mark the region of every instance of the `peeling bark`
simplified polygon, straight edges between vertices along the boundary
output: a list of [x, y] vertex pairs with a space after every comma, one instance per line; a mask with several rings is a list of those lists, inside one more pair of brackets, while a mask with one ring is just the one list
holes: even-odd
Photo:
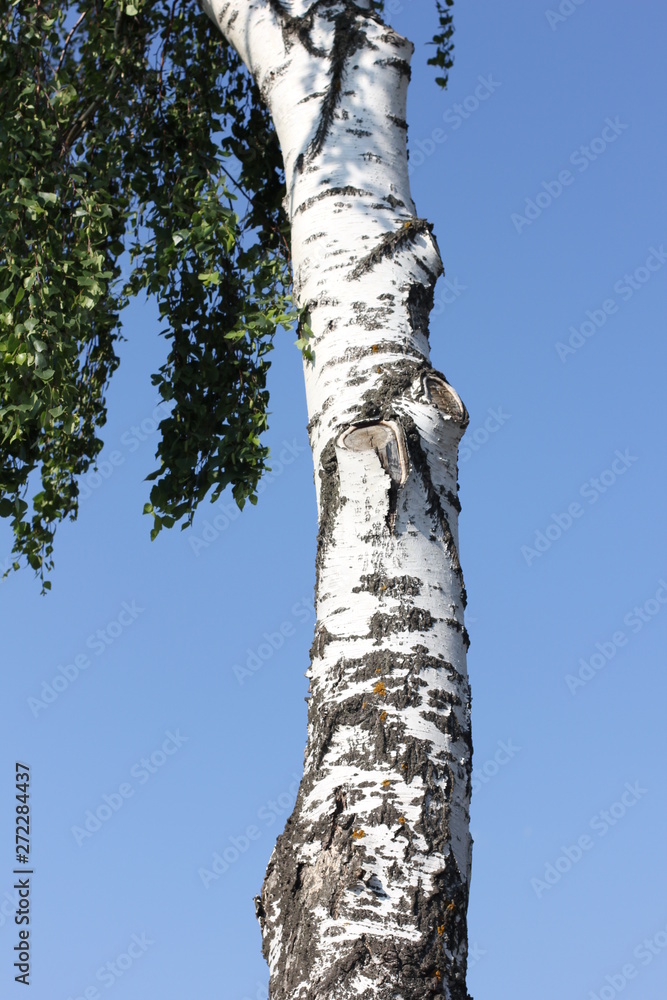
[[405, 100], [412, 46], [362, 3], [349, 0], [206, 0], [205, 8], [250, 68], [272, 113], [285, 159], [295, 296], [309, 310], [315, 360], [304, 367], [319, 516], [316, 591], [317, 624], [311, 653], [308, 737], [304, 775], [293, 812], [273, 851], [257, 906], [273, 1000], [413, 1000], [434, 996], [466, 1000], [466, 916], [470, 871], [469, 803], [471, 787], [470, 697], [466, 673], [465, 593], [458, 552], [457, 446], [468, 420], [461, 399], [429, 362], [428, 316], [442, 265], [430, 223], [417, 217], [407, 179]]

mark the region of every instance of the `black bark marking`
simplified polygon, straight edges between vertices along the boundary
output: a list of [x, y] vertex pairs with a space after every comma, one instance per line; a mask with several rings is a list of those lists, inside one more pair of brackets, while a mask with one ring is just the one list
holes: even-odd
[[339, 476], [335, 440], [331, 440], [324, 448], [321, 455], [319, 475], [321, 483], [320, 490], [320, 511], [317, 544], [315, 593], [319, 593], [319, 581], [321, 569], [329, 543], [334, 545], [333, 532], [337, 514], [341, 504]]
[[[429, 327], [429, 317], [433, 307], [435, 286], [431, 284], [426, 286], [422, 284], [415, 283], [410, 286], [407, 303], [410, 325], [413, 331], [428, 337]], [[422, 379], [428, 377], [424, 375]]]
[[409, 63], [407, 60], [394, 57], [376, 60], [376, 66], [391, 67], [397, 69], [400, 75], [405, 76], [409, 81], [411, 78], [411, 68]]
[[412, 384], [421, 372], [431, 371], [430, 366], [425, 358], [414, 361], [407, 358], [403, 360], [398, 360], [384, 366], [381, 375], [379, 385], [375, 385], [363, 394], [359, 416], [361, 420], [396, 419], [396, 401], [410, 389]]
[[328, 235], [326, 232], [317, 232], [308, 237], [303, 241], [305, 246], [306, 245]]
[[392, 123], [403, 130], [407, 132], [408, 128], [407, 121], [396, 116], [392, 114], [388, 114], [387, 117]]
[[394, 597], [400, 597], [405, 595], [416, 596], [421, 593], [422, 582], [414, 577], [406, 576], [390, 578], [378, 573], [365, 574], [360, 577], [361, 585], [351, 589], [353, 593], [365, 591], [377, 596]]
[[312, 161], [321, 151], [331, 128], [336, 110], [340, 102], [345, 65], [349, 57], [363, 46], [370, 47], [365, 33], [356, 23], [360, 10], [347, 8], [335, 17], [334, 40], [330, 57], [330, 73], [329, 84], [321, 106], [320, 117], [316, 131], [306, 153], [306, 161]]
[[421, 714], [425, 721], [429, 721], [445, 735], [450, 736], [453, 741], [456, 742], [464, 740], [465, 734], [454, 711], [452, 711], [447, 714], [443, 714], [436, 712], [422, 712]]
[[[359, 278], [370, 270], [384, 259], [392, 256], [406, 244], [412, 242], [416, 236], [427, 232], [432, 240], [433, 224], [424, 219], [411, 218], [404, 221], [398, 230], [385, 234], [371, 252], [361, 259], [348, 275], [348, 280], [354, 280]], [[427, 270], [430, 276], [432, 272], [415, 257], [416, 262]]]
[[375, 644], [380, 644], [381, 640], [388, 635], [398, 632], [413, 631], [426, 632], [433, 628], [436, 621], [428, 610], [413, 606], [409, 607], [406, 606], [396, 613], [390, 615], [377, 612], [371, 617], [369, 634], [375, 638]]
[[329, 837], [326, 843], [322, 844], [325, 850], [329, 850], [333, 841], [337, 829], [339, 825], [339, 820], [347, 805], [347, 801], [345, 791], [341, 786], [334, 789], [334, 812], [330, 819], [331, 828]]
[[[383, 373], [380, 386], [375, 385], [364, 394], [360, 414], [360, 420], [366, 420], [383, 419], [375, 414], [380, 414], [380, 409], [363, 405], [363, 401], [385, 392], [385, 382], [387, 377], [394, 373], [407, 362], [420, 369], [426, 366], [425, 355], [392, 341], [384, 341], [375, 346], [392, 355], [402, 354], [405, 359], [383, 362]], [[335, 367], [341, 364], [364, 360], [379, 352], [374, 352], [371, 346], [347, 348], [343, 355], [328, 360], [320, 366], [320, 373], [331, 367]], [[368, 383], [370, 376], [370, 372], [364, 372], [357, 384]], [[368, 328], [362, 315], [358, 320], [359, 325]], [[385, 412], [389, 414], [389, 408], [385, 408]], [[326, 400], [322, 407], [326, 408]]]
[[316, 628], [315, 637], [310, 649], [310, 656], [311, 660], [316, 656], [320, 658], [323, 656], [326, 646], [336, 638], [324, 625], [320, 624]]
[[339, 187], [333, 187], [325, 190], [307, 199], [294, 210], [294, 216], [306, 210], [319, 201], [325, 198], [339, 196], [372, 197], [372, 192], [356, 188], [350, 185]]

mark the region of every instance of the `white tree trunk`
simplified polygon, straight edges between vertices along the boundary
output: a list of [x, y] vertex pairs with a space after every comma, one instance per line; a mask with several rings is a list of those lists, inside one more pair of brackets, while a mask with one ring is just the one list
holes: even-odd
[[271, 111], [284, 155], [295, 295], [308, 308], [315, 361], [304, 365], [319, 514], [316, 596], [317, 623], [310, 670], [309, 722], [305, 769], [295, 809], [273, 853], [257, 908], [270, 972], [271, 1000], [420, 1000], [431, 995], [466, 1000], [466, 915], [470, 869], [469, 803], [472, 752], [466, 667], [465, 594], [458, 556], [457, 447], [468, 417], [459, 396], [429, 364], [428, 319], [441, 262], [429, 223], [417, 217], [408, 184], [405, 103], [412, 45], [371, 13], [366, 3], [337, 0], [283, 3], [278, 0], [209, 0], [203, 5], [251, 70]]

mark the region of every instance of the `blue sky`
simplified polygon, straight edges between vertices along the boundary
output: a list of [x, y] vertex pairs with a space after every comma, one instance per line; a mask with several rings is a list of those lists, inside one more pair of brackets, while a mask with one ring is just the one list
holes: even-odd
[[[456, 6], [456, 63], [445, 95], [434, 87], [424, 45], [435, 20], [424, 0], [393, 0], [393, 25], [417, 42], [409, 103], [412, 186], [419, 214], [433, 220], [448, 275], [438, 286], [431, 336], [433, 360], [461, 394], [472, 416], [461, 452], [461, 555], [468, 593], [475, 760], [469, 990], [476, 999], [663, 1000], [667, 969], [665, 729], [667, 592], [665, 528], [665, 285], [667, 253], [664, 171], [665, 12], [658, 4], [489, 2]], [[30, 764], [34, 871], [32, 891], [33, 1000], [146, 1000], [265, 1000], [267, 979], [252, 900], [294, 799], [305, 743], [308, 650], [312, 639], [316, 511], [299, 354], [286, 333], [272, 355], [270, 433], [275, 468], [255, 507], [238, 514], [228, 496], [199, 512], [192, 530], [165, 532], [152, 544], [142, 512], [156, 445], [155, 392], [149, 381], [166, 352], [153, 307], [136, 304], [126, 316], [122, 363], [109, 392], [110, 416], [98, 474], [86, 476], [79, 520], [58, 529], [53, 590], [45, 599], [28, 571], [11, 577], [0, 586], [2, 629], [0, 972], [3, 997], [23, 995], [13, 981], [13, 762]], [[10, 555], [10, 534], [1, 525], [0, 564]]]

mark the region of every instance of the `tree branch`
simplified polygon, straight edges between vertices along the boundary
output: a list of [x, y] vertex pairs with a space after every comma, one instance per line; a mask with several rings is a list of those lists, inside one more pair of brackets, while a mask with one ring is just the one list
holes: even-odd
[[80, 16], [65, 40], [55, 72], [56, 77], [60, 70], [69, 44], [74, 34], [86, 16], [88, 12], [84, 11]]

